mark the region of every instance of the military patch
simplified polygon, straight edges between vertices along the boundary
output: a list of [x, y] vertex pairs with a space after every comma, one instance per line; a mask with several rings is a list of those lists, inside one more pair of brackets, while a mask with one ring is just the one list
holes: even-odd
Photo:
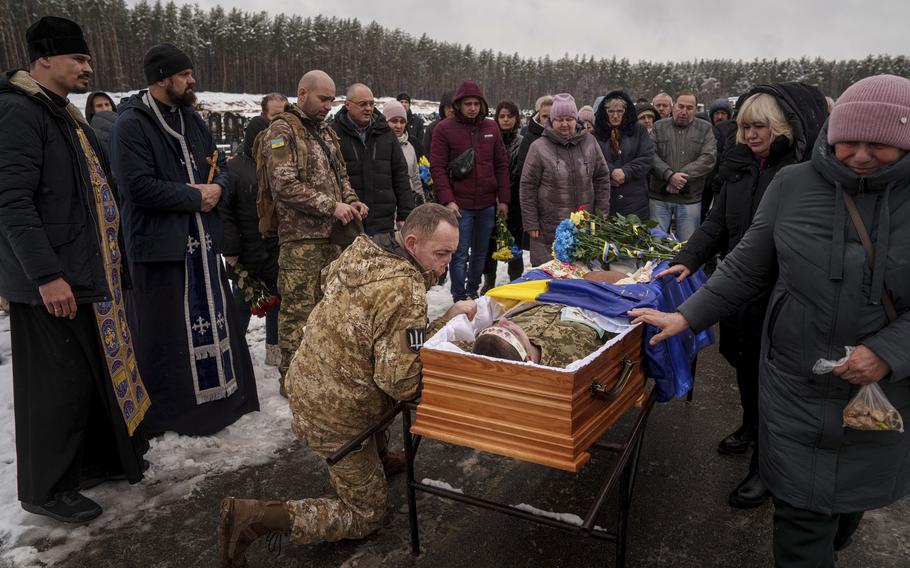
[[281, 137], [269, 141], [269, 145], [274, 162], [282, 163], [288, 161], [289, 157], [288, 148], [285, 138]]
[[426, 328], [409, 328], [404, 331], [403, 339], [405, 346], [414, 353], [418, 353], [425, 341]]

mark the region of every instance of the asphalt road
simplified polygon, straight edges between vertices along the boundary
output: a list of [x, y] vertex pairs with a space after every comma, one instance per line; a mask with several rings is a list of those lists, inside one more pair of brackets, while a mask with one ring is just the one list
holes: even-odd
[[[735, 510], [726, 505], [726, 496], [746, 472], [749, 456], [723, 457], [716, 452], [717, 441], [739, 425], [738, 397], [732, 370], [713, 348], [700, 358], [694, 402], [677, 401], [655, 407], [648, 426], [629, 521], [628, 566], [688, 568], [721, 567], [754, 568], [771, 566], [771, 504], [749, 511]], [[248, 552], [249, 567], [430, 567], [434, 568], [535, 567], [614, 567], [612, 544], [446, 501], [431, 495], [418, 493], [422, 554], [413, 558], [409, 552], [403, 475], [392, 481], [394, 509], [379, 532], [364, 540], [312, 546], [284, 542], [280, 554], [258, 541]], [[217, 567], [216, 532], [218, 504], [223, 496], [281, 499], [316, 496], [332, 492], [323, 462], [306, 448], [294, 447], [279, 455], [270, 464], [214, 477], [190, 497], [164, 510], [153, 511], [118, 532], [96, 539], [61, 566], [72, 568], [139, 567], [170, 568]], [[417, 461], [417, 478], [444, 481], [471, 494], [512, 504], [526, 503], [542, 510], [583, 515], [615, 458], [599, 453], [576, 475], [468, 449], [424, 440]], [[894, 568], [910, 566], [910, 500], [906, 499], [887, 508], [867, 513], [854, 545], [840, 555], [839, 568]], [[597, 523], [607, 528], [615, 527], [615, 496]], [[606, 441], [619, 440], [630, 425], [626, 419], [604, 437]], [[400, 426], [396, 425], [393, 439], [400, 445]]]

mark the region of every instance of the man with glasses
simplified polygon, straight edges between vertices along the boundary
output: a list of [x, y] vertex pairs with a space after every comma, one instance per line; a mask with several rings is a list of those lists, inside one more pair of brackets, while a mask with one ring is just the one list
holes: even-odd
[[459, 244], [450, 266], [452, 296], [454, 301], [477, 297], [490, 238], [494, 225], [494, 214], [507, 215], [511, 198], [508, 157], [497, 122], [487, 118], [489, 107], [479, 86], [473, 80], [461, 82], [453, 98], [454, 116], [443, 121], [435, 128], [430, 154], [431, 172], [439, 201], [454, 212], [459, 221]]
[[338, 137], [349, 180], [359, 199], [369, 207], [371, 214], [364, 221], [364, 230], [369, 235], [393, 232], [401, 226], [414, 206], [414, 194], [410, 186], [407, 161], [399, 144], [382, 113], [375, 108], [375, 101], [372, 91], [365, 84], [355, 83], [348, 88], [344, 106], [335, 116], [332, 125]]
[[282, 297], [279, 315], [279, 334], [281, 389], [284, 395], [284, 381], [291, 359], [301, 342], [303, 328], [311, 311], [322, 296], [320, 276], [323, 268], [338, 257], [342, 250], [329, 239], [335, 221], [345, 224], [366, 218], [369, 208], [359, 200], [352, 188], [343, 165], [340, 144], [334, 131], [325, 121], [335, 99], [335, 83], [324, 71], [314, 70], [304, 74], [298, 85], [297, 103], [285, 105], [285, 110], [274, 118], [265, 133], [258, 160], [265, 163], [278, 217], [279, 261], [278, 289]]

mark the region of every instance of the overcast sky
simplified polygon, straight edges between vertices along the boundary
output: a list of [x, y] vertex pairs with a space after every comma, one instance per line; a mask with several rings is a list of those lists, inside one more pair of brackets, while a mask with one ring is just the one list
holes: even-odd
[[546, 55], [559, 59], [564, 53], [661, 61], [706, 58], [730, 58], [735, 59], [809, 57], [848, 59], [874, 54], [907, 55], [910, 51], [910, 0], [754, 0], [750, 1], [680, 0], [673, 2], [658, 0], [525, 0], [462, 0], [455, 2], [424, 0], [377, 1], [373, 0], [246, 0], [195, 0], [203, 9], [216, 5], [276, 13], [355, 17], [365, 24], [374, 20], [387, 27], [399, 28], [417, 37], [423, 33], [434, 39], [534, 57]]

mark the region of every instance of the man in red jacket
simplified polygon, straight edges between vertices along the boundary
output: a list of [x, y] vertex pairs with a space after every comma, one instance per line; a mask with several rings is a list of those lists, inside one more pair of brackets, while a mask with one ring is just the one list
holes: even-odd
[[[435, 128], [430, 151], [431, 172], [439, 201], [454, 211], [459, 220], [459, 246], [450, 264], [451, 290], [454, 301], [477, 297], [489, 241], [494, 225], [495, 215], [507, 215], [510, 199], [509, 160], [498, 126], [494, 120], [487, 118], [489, 107], [479, 86], [473, 80], [461, 82], [453, 98], [454, 116], [444, 120]], [[473, 148], [473, 168], [462, 167], [466, 159], [461, 155]]]

